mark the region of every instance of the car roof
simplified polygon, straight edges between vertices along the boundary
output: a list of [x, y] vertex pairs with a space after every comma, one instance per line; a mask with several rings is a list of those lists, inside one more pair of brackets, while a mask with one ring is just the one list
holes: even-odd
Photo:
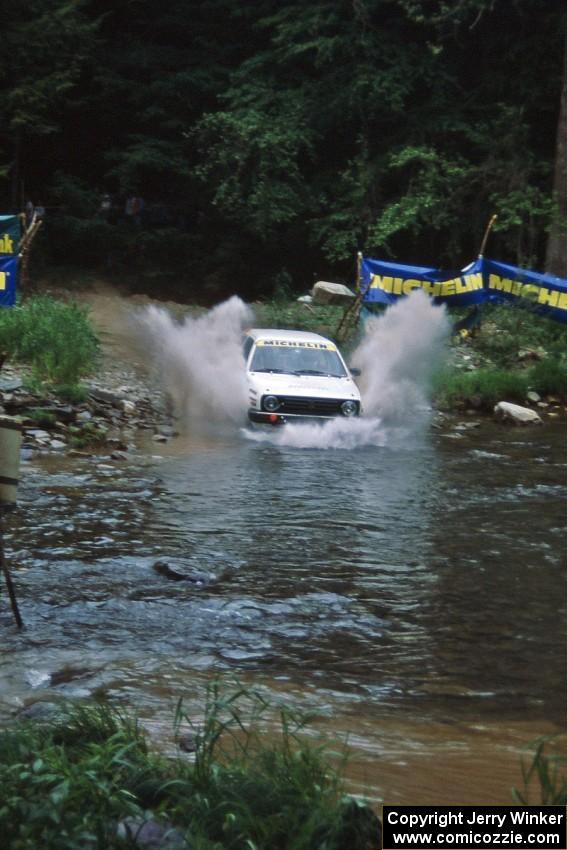
[[294, 330], [274, 329], [263, 329], [253, 328], [246, 331], [246, 334], [256, 341], [260, 339], [273, 339], [289, 341], [318, 342], [330, 342], [330, 340], [323, 336], [312, 332]]

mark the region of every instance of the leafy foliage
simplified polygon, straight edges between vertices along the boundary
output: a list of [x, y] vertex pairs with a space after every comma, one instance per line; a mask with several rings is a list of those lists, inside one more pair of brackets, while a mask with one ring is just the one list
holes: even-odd
[[482, 320], [474, 338], [474, 349], [487, 358], [497, 367], [518, 366], [522, 359], [521, 354], [531, 352], [539, 357], [545, 352], [558, 363], [567, 356], [567, 329], [564, 324], [549, 319], [535, 313], [529, 301], [519, 300], [517, 302], [498, 306], [482, 305]]
[[437, 402], [441, 408], [451, 408], [461, 405], [473, 405], [480, 409], [491, 411], [496, 403], [503, 400], [515, 402], [524, 402], [529, 388], [528, 378], [524, 375], [496, 369], [480, 369], [474, 372], [450, 372], [437, 376], [435, 394], [437, 398]]
[[[422, 263], [460, 267], [473, 258], [490, 214], [499, 213], [490, 246], [503, 261], [542, 265], [547, 231], [556, 211], [551, 191], [566, 14], [560, 0], [483, 0], [431, 3], [427, 0], [359, 0], [352, 2], [269, 0], [247, 5], [231, 0], [204, 0], [197, 5], [172, 0], [165, 9], [145, 0], [133, 4], [96, 0], [35, 0], [24, 7], [10, 0], [0, 50], [0, 175], [4, 174], [4, 195], [18, 208], [24, 191], [42, 199], [48, 210], [45, 232], [53, 258], [105, 264], [119, 270], [174, 271], [178, 289], [221, 295], [236, 288], [244, 294], [270, 294], [275, 278], [286, 269], [296, 289], [304, 285], [306, 267], [332, 279], [348, 274], [356, 249]], [[142, 195], [146, 202], [145, 230], [164, 232], [161, 253], [138, 254], [135, 235], [122, 226], [120, 213], [110, 222], [96, 212], [104, 192], [109, 192], [119, 210], [130, 193]]]
[[[26, 173], [34, 174], [34, 143], [45, 150], [45, 139], [61, 132], [67, 111], [81, 102], [80, 81], [83, 70], [87, 64], [95, 43], [97, 20], [90, 19], [82, 10], [83, 1], [71, 2], [67, 0], [32, 0], [24, 7], [14, 0], [6, 0], [2, 10], [5, 23], [0, 51], [0, 121], [3, 131], [0, 135], [0, 156], [6, 162], [5, 175], [11, 182], [11, 207], [21, 208], [25, 200], [23, 196], [24, 186], [29, 191]], [[34, 187], [41, 197], [47, 187], [43, 184]]]
[[537, 392], [543, 395], [556, 395], [563, 396], [567, 394], [567, 363], [562, 363], [553, 358], [547, 358], [534, 365], [529, 374], [530, 384]]
[[[369, 850], [380, 846], [380, 822], [367, 806], [343, 794], [337, 773], [330, 768], [323, 749], [306, 743], [302, 733], [305, 720], [282, 708], [278, 731], [260, 739], [260, 724], [273, 710], [260, 694], [237, 687], [228, 690], [215, 681], [208, 688], [203, 724], [197, 729], [195, 761], [166, 759], [153, 752], [136, 721], [104, 706], [85, 706], [68, 710], [55, 722], [45, 726], [29, 724], [0, 733], [0, 778], [3, 794], [0, 809], [0, 844], [13, 850], [76, 850], [115, 850], [131, 845], [117, 827], [129, 818], [140, 824], [150, 821], [175, 827], [178, 836], [185, 836], [189, 846], [206, 850], [229, 848], [233, 850], [301, 850]], [[178, 730], [188, 722], [180, 703], [176, 720]]]
[[40, 382], [47, 381], [53, 385], [74, 386], [80, 379], [94, 369], [99, 350], [99, 343], [89, 319], [86, 309], [76, 304], [58, 301], [48, 296], [35, 296], [13, 309], [0, 311], [0, 346], [13, 358], [30, 366], [32, 379]]

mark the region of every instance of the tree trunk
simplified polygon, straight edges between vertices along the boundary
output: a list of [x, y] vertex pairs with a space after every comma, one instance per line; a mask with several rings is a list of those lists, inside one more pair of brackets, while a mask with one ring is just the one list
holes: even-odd
[[546, 259], [546, 272], [562, 277], [567, 277], [567, 26], [566, 28], [563, 74], [560, 108], [557, 132], [555, 168], [554, 173], [553, 194], [557, 206], [556, 215], [552, 224], [547, 244]]

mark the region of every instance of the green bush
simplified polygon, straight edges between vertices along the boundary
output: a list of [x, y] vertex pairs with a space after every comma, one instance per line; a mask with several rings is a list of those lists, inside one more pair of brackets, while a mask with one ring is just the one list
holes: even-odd
[[42, 427], [48, 428], [54, 426], [56, 422], [56, 416], [52, 411], [41, 408], [29, 408], [27, 411], [27, 417], [32, 420], [36, 424]]
[[0, 348], [17, 361], [30, 365], [32, 380], [70, 387], [76, 386], [81, 377], [90, 373], [94, 369], [99, 351], [99, 343], [86, 309], [75, 304], [62, 302], [48, 296], [36, 296], [11, 309], [0, 310]]
[[94, 422], [88, 421], [83, 423], [69, 426], [68, 431], [70, 438], [70, 446], [80, 449], [85, 448], [93, 448], [99, 445], [104, 444], [108, 433], [106, 428]]
[[491, 324], [484, 327], [475, 340], [475, 349], [496, 364], [502, 367], [509, 366], [517, 362], [521, 343], [519, 338], [508, 331], [499, 329]]
[[[567, 328], [561, 323], [536, 314], [531, 306], [520, 301], [507, 305], [482, 305], [481, 322], [472, 340], [473, 349], [488, 358], [498, 367], [517, 366], [519, 352], [523, 349], [544, 349], [558, 359], [567, 356]], [[461, 319], [467, 314], [464, 309], [453, 309], [449, 312], [454, 321]]]
[[555, 359], [547, 358], [533, 366], [529, 372], [529, 381], [532, 388], [542, 395], [563, 395], [567, 393], [567, 365]]
[[439, 406], [445, 409], [457, 406], [471, 405], [479, 409], [491, 410], [498, 401], [521, 402], [525, 400], [529, 385], [527, 375], [520, 373], [513, 373], [502, 370], [481, 369], [473, 372], [446, 372], [438, 376], [435, 381], [435, 395]]
[[0, 786], [3, 790], [0, 808], [0, 846], [12, 850], [31, 850], [37, 848], [68, 850], [113, 848], [121, 846], [116, 840], [116, 821], [125, 815], [139, 816], [142, 812], [134, 796], [128, 789], [128, 783], [147, 768], [146, 747], [141, 737], [117, 715], [111, 715], [106, 709], [86, 709], [64, 718], [52, 728], [28, 724], [0, 734]]
[[[271, 727], [269, 736], [260, 734], [260, 721], [275, 710], [258, 694], [238, 688], [226, 693], [217, 681], [208, 687], [204, 721], [195, 731], [195, 759], [169, 759], [152, 752], [143, 733], [134, 720], [102, 705], [73, 709], [45, 727], [32, 722], [0, 733], [0, 847], [21, 850], [114, 850], [133, 845], [117, 834], [117, 825], [127, 817], [166, 822], [187, 838], [187, 845], [198, 850], [364, 850], [380, 847], [380, 823], [369, 807], [343, 793], [337, 772], [329, 766], [324, 749], [304, 743], [304, 722], [286, 709], [281, 709], [279, 730]], [[177, 732], [188, 722], [180, 704], [176, 718]]]
[[89, 392], [87, 388], [80, 384], [58, 384], [55, 388], [55, 392], [59, 398], [72, 404], [79, 404], [86, 401], [89, 395]]

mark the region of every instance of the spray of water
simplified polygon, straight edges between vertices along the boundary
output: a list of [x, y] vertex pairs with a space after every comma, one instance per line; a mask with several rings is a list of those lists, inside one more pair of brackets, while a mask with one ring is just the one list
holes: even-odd
[[364, 337], [351, 358], [351, 364], [361, 369], [359, 382], [365, 415], [357, 420], [334, 419], [321, 425], [299, 424], [268, 434], [256, 433], [248, 435], [253, 439], [283, 446], [302, 448], [353, 449], [362, 446], [405, 445], [422, 430], [429, 414], [428, 394], [432, 372], [440, 362], [449, 330], [449, 324], [444, 308], [435, 306], [423, 292], [417, 290], [408, 297], [400, 300], [379, 317], [372, 317], [366, 323]]
[[[243, 431], [249, 439], [269, 442], [276, 445], [304, 448], [352, 449], [364, 445], [390, 445], [407, 438], [408, 433], [422, 425], [427, 409], [427, 393], [431, 374], [440, 357], [449, 325], [443, 308], [435, 307], [426, 295], [418, 291], [388, 309], [382, 316], [369, 319], [366, 324], [364, 337], [350, 360], [363, 372], [359, 381], [363, 402], [364, 416], [356, 420], [334, 419], [321, 424], [297, 424], [267, 432]], [[251, 310], [235, 296], [198, 318], [188, 317], [179, 323], [165, 310], [151, 305], [136, 316], [137, 337], [141, 338], [159, 376], [161, 385], [172, 400], [177, 414], [188, 430], [201, 424], [208, 429], [220, 424], [243, 425], [247, 407], [247, 384], [241, 348], [242, 329], [252, 321]]]
[[135, 317], [135, 330], [138, 340], [142, 339], [162, 387], [173, 402], [176, 413], [185, 427], [228, 422], [242, 424], [247, 407], [247, 384], [241, 346], [242, 327], [250, 323], [251, 311], [238, 297], [234, 296], [198, 318], [187, 317], [181, 322], [176, 321], [167, 310], [153, 306], [146, 308]]
[[326, 421], [322, 424], [310, 424], [302, 423], [282, 428], [275, 428], [271, 431], [246, 431], [245, 435], [249, 439], [256, 442], [265, 442], [273, 445], [305, 449], [340, 449], [349, 450], [369, 445], [377, 446], [390, 445], [393, 441], [394, 436], [383, 425], [379, 418], [363, 418], [355, 420], [335, 419]]
[[365, 413], [370, 416], [378, 416], [387, 424], [408, 424], [427, 408], [429, 386], [433, 370], [439, 363], [449, 331], [449, 324], [444, 308], [435, 306], [427, 295], [418, 289], [406, 298], [400, 300], [379, 317], [368, 319], [364, 338], [352, 357], [352, 364], [362, 370], [360, 389], [363, 397]]

